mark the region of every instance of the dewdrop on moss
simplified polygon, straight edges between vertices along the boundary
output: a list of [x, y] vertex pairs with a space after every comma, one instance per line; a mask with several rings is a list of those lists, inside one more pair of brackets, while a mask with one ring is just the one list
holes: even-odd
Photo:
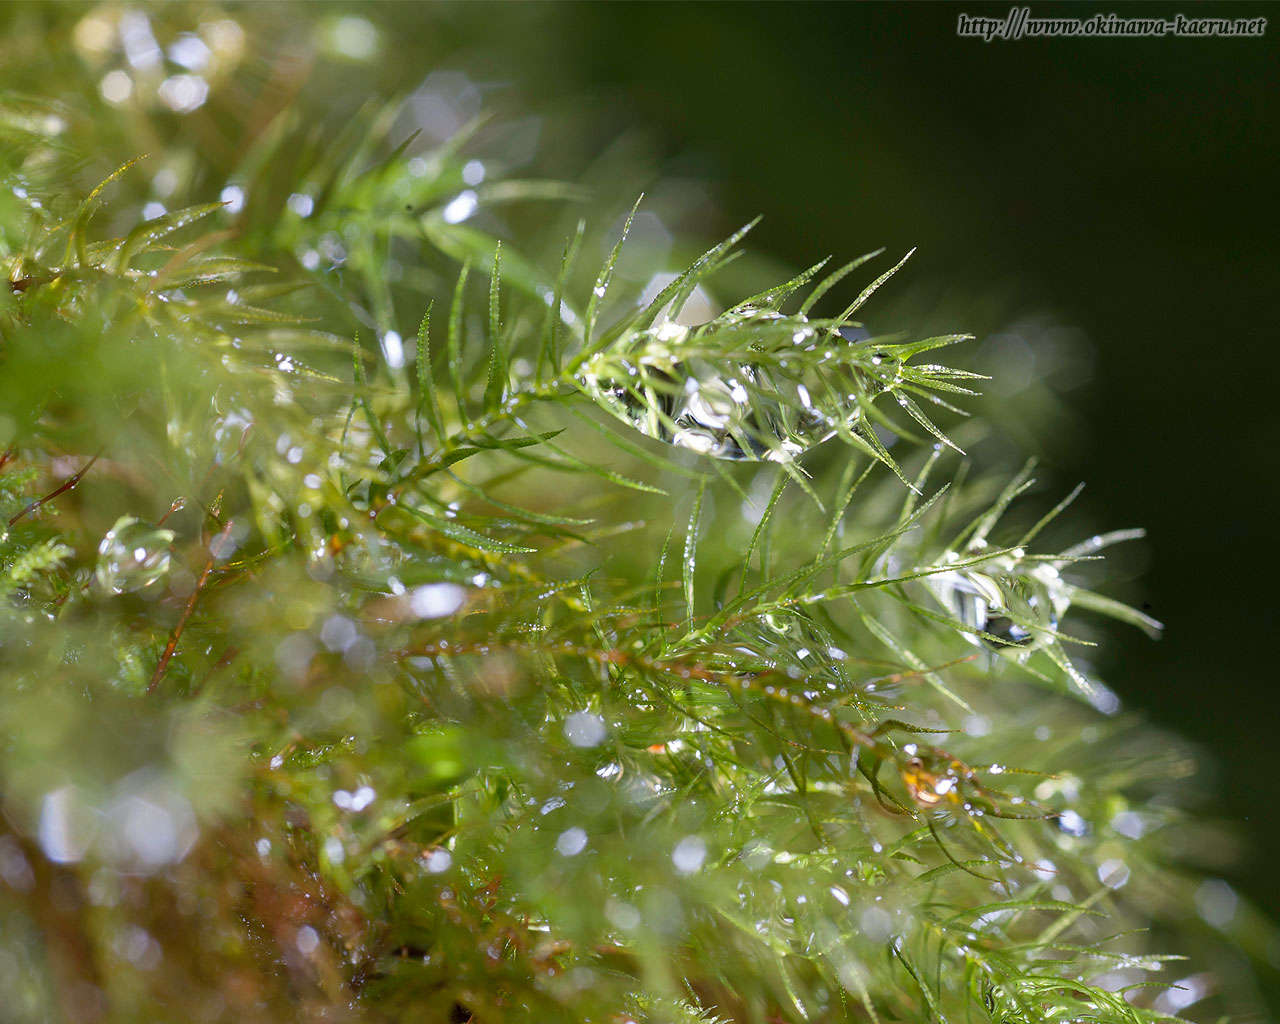
[[168, 573], [171, 559], [170, 546], [174, 538], [173, 531], [156, 527], [129, 516], [119, 518], [104, 537], [99, 547], [99, 557], [96, 568], [97, 579], [104, 588], [115, 594], [141, 590], [155, 583]]
[[[956, 616], [957, 620], [970, 631], [982, 631], [983, 636], [968, 633], [970, 642], [997, 650], [1012, 647], [1023, 648], [1022, 657], [1051, 639], [1070, 606], [1068, 592], [1055, 567], [1046, 563], [1027, 563], [1019, 551], [994, 557], [977, 566], [931, 574], [925, 581], [942, 607]], [[962, 561], [956, 552], [948, 551], [943, 557], [944, 564]]]
[[[634, 358], [604, 352], [587, 361], [581, 379], [588, 392], [614, 415], [651, 438], [727, 461], [786, 461], [843, 431], [862, 431], [862, 403], [896, 384], [901, 362], [882, 353], [868, 364], [849, 368], [860, 391], [834, 409], [829, 399], [820, 405], [806, 384], [805, 360], [720, 361], [684, 352], [709, 330], [738, 332], [754, 346], [764, 334], [786, 332], [787, 342], [805, 352], [817, 348], [817, 333], [802, 315], [788, 317], [771, 309], [743, 306], [727, 312], [710, 323], [691, 328], [670, 322], [636, 334], [630, 343]], [[852, 346], [862, 335], [840, 330], [840, 337]], [[816, 385], [823, 378], [811, 375], [810, 383]]]

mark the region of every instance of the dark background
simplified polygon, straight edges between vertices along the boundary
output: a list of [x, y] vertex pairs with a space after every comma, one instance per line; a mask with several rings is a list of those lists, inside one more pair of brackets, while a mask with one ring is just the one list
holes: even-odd
[[1230, 876], [1271, 913], [1280, 912], [1280, 877], [1271, 864], [1280, 839], [1273, 788], [1280, 703], [1276, 698], [1276, 426], [1274, 298], [1277, 267], [1275, 182], [1280, 161], [1280, 25], [1274, 5], [1173, 3], [1034, 6], [1032, 14], [1270, 17], [1263, 39], [1070, 39], [985, 42], [955, 35], [959, 12], [1004, 17], [1009, 5], [587, 4], [456, 8], [432, 42], [455, 57], [476, 39], [472, 68], [510, 86], [532, 110], [574, 112], [578, 156], [629, 132], [641, 132], [662, 156], [655, 168], [715, 183], [709, 237], [764, 213], [751, 244], [800, 266], [830, 252], [842, 260], [884, 244], [891, 255], [921, 247], [905, 276], [918, 284], [916, 319], [987, 334], [1022, 316], [1046, 313], [1088, 337], [1094, 359], [1092, 379], [1064, 394], [1076, 426], [1034, 439], [1056, 484], [1088, 481], [1083, 516], [1103, 528], [1144, 524], [1150, 533], [1141, 583], [1125, 591], [1168, 625], [1160, 642], [1117, 628], [1097, 668], [1126, 701], [1196, 742], [1219, 763], [1214, 813], [1242, 830], [1257, 852]]

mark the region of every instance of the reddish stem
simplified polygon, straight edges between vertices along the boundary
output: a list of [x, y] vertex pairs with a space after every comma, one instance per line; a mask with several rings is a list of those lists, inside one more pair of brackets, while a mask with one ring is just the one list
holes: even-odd
[[53, 491], [41, 498], [31, 503], [8, 520], [8, 525], [13, 526], [20, 520], [54, 498], [76, 486], [81, 479], [99, 458], [105, 449], [103, 448], [93, 455], [87, 463], [74, 475]]
[[209, 546], [209, 556], [205, 566], [189, 597], [183, 612], [168, 641], [147, 688], [147, 694], [153, 693], [160, 683], [175, 652], [177, 644], [188, 621], [193, 613], [197, 601], [206, 584], [218, 554], [221, 550], [232, 528], [233, 520], [228, 520], [219, 535]]
[[155, 524], [158, 527], [162, 526], [165, 521], [172, 515], [185, 507], [186, 501], [186, 497], [180, 497], [172, 502], [171, 507]]

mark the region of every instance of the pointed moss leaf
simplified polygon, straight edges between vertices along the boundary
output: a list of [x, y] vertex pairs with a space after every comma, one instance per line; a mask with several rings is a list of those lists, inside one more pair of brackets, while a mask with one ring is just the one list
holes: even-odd
[[372, 406], [370, 389], [362, 361], [362, 353], [357, 333], [353, 356], [354, 378], [359, 404], [365, 414], [365, 418], [375, 439], [385, 456], [390, 456], [393, 450], [381, 423]]
[[[636, 480], [602, 466], [584, 461], [549, 441], [543, 443], [556, 455], [556, 459], [550, 459], [522, 451], [515, 453], [518, 457], [533, 463], [561, 471], [579, 471], [591, 474], [623, 487], [638, 491], [663, 495], [668, 494], [662, 488]], [[528, 429], [526, 425], [517, 419], [521, 426]]]
[[471, 263], [469, 258], [462, 264], [455, 288], [450, 313], [447, 341], [447, 365], [460, 415], [464, 422], [469, 416], [466, 407], [467, 391], [462, 351], [463, 341], [463, 307], [466, 283], [470, 271]]
[[814, 306], [827, 292], [852, 271], [869, 260], [883, 253], [884, 249], [878, 249], [873, 251], [846, 263], [829, 274], [815, 286], [802, 304], [799, 311], [803, 315], [807, 315]]
[[534, 179], [502, 180], [477, 186], [475, 190], [478, 205], [482, 207], [502, 203], [557, 200], [580, 201], [589, 198], [590, 193], [581, 187], [559, 181]]
[[[790, 478], [787, 474], [779, 472], [776, 476], [770, 497], [753, 533], [742, 559], [742, 572], [738, 594], [741, 595], [747, 579], [752, 555], [763, 539], [766, 545], [772, 526], [774, 512]], [[762, 547], [760, 571], [762, 577], [768, 577], [769, 567], [764, 552], [766, 548]]]
[[856, 311], [862, 307], [875, 291], [898, 271], [914, 253], [914, 247], [895, 265], [867, 286], [859, 295], [837, 318], [837, 325], [845, 323]]
[[1085, 541], [1072, 546], [1062, 552], [1062, 557], [1072, 559], [1092, 556], [1098, 551], [1114, 544], [1132, 540], [1143, 539], [1146, 535], [1146, 530], [1139, 528], [1132, 528], [1114, 531], [1092, 537]]
[[489, 316], [490, 360], [484, 398], [484, 408], [487, 413], [495, 412], [502, 404], [508, 385], [506, 355], [503, 348], [500, 317], [501, 241], [495, 247], [490, 281]]
[[965, 452], [933, 424], [916, 403], [900, 391], [896, 396], [896, 402], [918, 423], [922, 426], [941, 443], [964, 456]]
[[575, 316], [564, 304], [564, 294], [567, 282], [580, 250], [586, 222], [580, 218], [574, 234], [566, 243], [560, 269], [550, 296], [547, 300], [547, 310], [540, 335], [540, 344], [535, 377], [540, 383], [544, 380], [543, 367], [548, 366], [552, 374], [559, 374], [561, 365], [561, 351], [560, 330], [566, 316]]
[[1085, 485], [1082, 481], [1076, 485], [1069, 494], [1056, 505], [1019, 539], [1016, 547], [1027, 547], [1039, 534], [1045, 527], [1070, 506], [1083, 490]]
[[192, 206], [151, 219], [135, 227], [123, 241], [115, 257], [114, 267], [117, 272], [123, 271], [143, 248], [174, 232], [179, 230], [223, 208], [224, 203], [217, 202]]
[[700, 281], [708, 277], [733, 257], [733, 249], [762, 219], [757, 216], [704, 254], [683, 274], [674, 281], [655, 298], [648, 309], [658, 313], [666, 302], [670, 303], [669, 319], [676, 320], [680, 317], [683, 308]]
[[850, 459], [846, 462], [846, 474], [848, 478], [841, 489], [841, 496], [832, 516], [819, 553], [825, 556], [830, 550], [839, 532], [840, 526], [856, 492], [876, 465], [874, 461], [870, 462], [855, 479], [852, 475], [856, 467], [854, 460]]
[[450, 472], [449, 477], [465, 490], [487, 503], [527, 522], [556, 526], [581, 526], [590, 525], [594, 520], [534, 511], [529, 509], [512, 505], [499, 500], [490, 493]]
[[96, 187], [78, 206], [73, 218], [64, 262], [71, 264], [74, 255], [76, 263], [83, 267], [90, 265], [86, 248], [86, 239], [85, 235], [89, 221], [99, 202], [104, 189], [145, 157], [138, 156], [122, 164]]
[[[975, 337], [970, 334], [949, 334], [922, 339], [915, 342], [894, 343], [881, 346], [898, 359], [905, 360], [923, 351], [929, 351], [971, 340]], [[976, 379], [986, 379], [979, 375], [967, 371], [955, 370], [937, 366], [936, 370]]]
[[630, 456], [638, 459], [665, 474], [674, 474], [693, 481], [703, 480], [703, 474], [677, 463], [673, 463], [629, 441], [617, 431], [610, 429], [570, 404], [566, 409], [574, 417], [604, 438], [607, 442]]
[[588, 350], [592, 344], [593, 331], [600, 305], [610, 285], [616, 264], [631, 227], [637, 209], [644, 196], [640, 196], [625, 221], [621, 236], [600, 271], [587, 306], [584, 329], [584, 345]]
[[682, 577], [686, 611], [686, 627], [691, 630], [693, 621], [695, 600], [694, 581], [698, 533], [700, 525], [704, 488], [701, 484], [695, 494], [693, 507], [686, 532], [682, 565]]
[[430, 317], [434, 302], [432, 301], [422, 319], [417, 338], [417, 355], [415, 367], [419, 388], [419, 410], [425, 409], [437, 442], [443, 441], [445, 434], [445, 429], [434, 377], [429, 339], [430, 335]]
[[372, 175], [393, 168], [401, 159], [415, 140], [423, 133], [420, 128], [413, 131], [400, 143], [379, 163], [370, 168], [365, 175]]
[[472, 548], [482, 551], [498, 553], [527, 553], [536, 551], [536, 548], [513, 544], [486, 536], [455, 521], [420, 508], [401, 506], [406, 511], [427, 523], [435, 530], [444, 536]]
[[201, 311], [202, 316], [223, 322], [244, 325], [282, 325], [315, 322], [320, 318], [303, 316], [270, 309], [252, 306], [244, 303], [221, 300], [216, 302], [206, 304]]
[[787, 298], [814, 277], [821, 268], [830, 260], [829, 256], [786, 282], [740, 301], [735, 308], [740, 309], [753, 309], [759, 306], [777, 310]]
[[1153, 638], [1160, 638], [1164, 629], [1163, 623], [1148, 615], [1122, 602], [1080, 588], [1068, 587], [1067, 594], [1073, 604], [1108, 616], [1135, 626], [1141, 629]]
[[543, 444], [563, 431], [557, 430], [529, 436], [502, 438], [483, 436], [468, 437], [459, 441], [452, 447], [433, 457], [427, 462], [425, 471], [420, 471], [423, 476], [442, 468], [446, 468], [473, 456], [488, 451], [504, 451], [514, 454], [523, 449]]
[[233, 256], [203, 256], [189, 259], [175, 266], [165, 268], [159, 277], [165, 287], [181, 287], [193, 285], [220, 283], [235, 280], [249, 273], [278, 273], [277, 268], [264, 263]]
[[917, 671], [940, 693], [968, 713], [973, 714], [973, 708], [938, 676], [926, 663], [900, 641], [895, 634], [876, 617], [870, 614], [855, 602], [857, 614], [869, 631], [887, 647], [906, 662], [909, 666]]

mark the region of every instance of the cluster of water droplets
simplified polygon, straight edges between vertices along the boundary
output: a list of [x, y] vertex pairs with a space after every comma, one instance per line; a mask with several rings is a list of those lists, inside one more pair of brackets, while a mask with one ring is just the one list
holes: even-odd
[[[987, 635], [966, 634], [972, 643], [998, 649], [1010, 647], [1022, 648], [1018, 655], [1021, 660], [1052, 638], [1070, 605], [1067, 589], [1056, 567], [1048, 561], [1027, 561], [1023, 549], [1015, 549], [978, 564], [931, 575], [926, 580], [940, 604], [966, 626]], [[986, 546], [984, 541], [971, 546], [966, 557], [949, 550], [943, 556], [944, 565], [970, 561]]]
[[145, 589], [165, 577], [169, 571], [171, 559], [170, 548], [174, 538], [173, 531], [142, 522], [130, 515], [119, 518], [100, 543], [96, 574], [99, 583], [110, 592], [117, 594]]
[[[599, 358], [588, 363], [582, 379], [597, 400], [645, 435], [724, 460], [784, 462], [843, 430], [860, 430], [861, 403], [889, 388], [896, 380], [901, 362], [886, 353], [877, 353], [850, 366], [828, 346], [820, 360], [845, 370], [853, 390], [833, 396], [829, 386], [811, 389], [805, 382], [821, 343], [820, 332], [802, 316], [788, 316], [773, 310], [741, 307], [697, 328], [670, 322], [635, 336], [636, 359]], [[756, 332], [762, 346], [788, 345], [796, 349], [796, 358], [724, 365], [704, 356], [680, 352], [684, 344], [711, 330]], [[868, 339], [866, 330], [849, 326], [838, 333], [851, 346]]]

